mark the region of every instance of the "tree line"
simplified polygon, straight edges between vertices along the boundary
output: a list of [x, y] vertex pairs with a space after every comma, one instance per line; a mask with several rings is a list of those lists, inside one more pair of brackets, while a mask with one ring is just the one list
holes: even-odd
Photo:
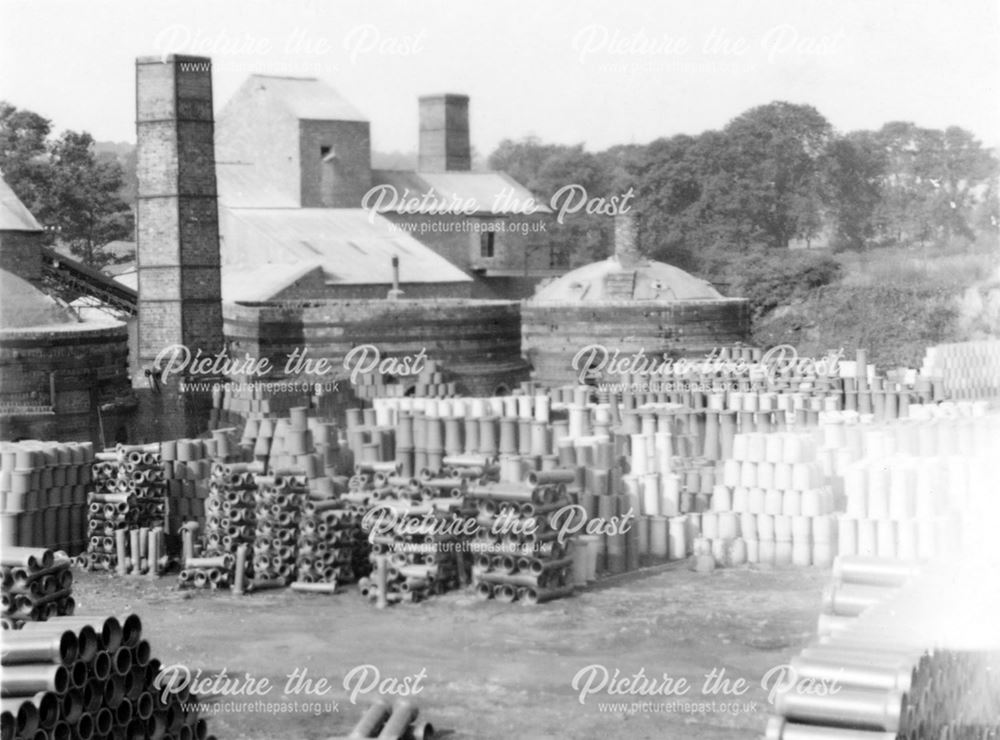
[[[864, 250], [886, 246], [969, 246], [984, 238], [995, 241], [1000, 229], [997, 158], [968, 131], [955, 126], [940, 131], [902, 122], [888, 123], [878, 130], [838, 134], [814, 107], [776, 101], [747, 111], [719, 130], [659, 139], [645, 145], [616, 146], [601, 152], [587, 152], [584, 147], [547, 144], [535, 138], [503, 141], [489, 157], [490, 168], [505, 171], [543, 199], [568, 182], [580, 183], [595, 195], [611, 195], [635, 188], [635, 202], [642, 219], [642, 246], [646, 255], [715, 277], [742, 257], [764, 250], [794, 246], [825, 246], [835, 250]], [[589, 261], [600, 246], [610, 244], [608, 219], [583, 217], [556, 234], [562, 248], [571, 252], [574, 264]]]

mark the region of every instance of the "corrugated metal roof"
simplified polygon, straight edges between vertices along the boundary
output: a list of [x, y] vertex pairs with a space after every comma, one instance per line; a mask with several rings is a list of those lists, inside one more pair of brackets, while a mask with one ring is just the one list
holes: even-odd
[[305, 209], [234, 208], [222, 207], [221, 212], [222, 256], [224, 268], [255, 269], [262, 265], [317, 264], [321, 266], [328, 284], [390, 284], [392, 280], [391, 258], [398, 255], [400, 262], [400, 279], [401, 283], [456, 282], [472, 281], [470, 277], [447, 260], [406, 233], [393, 230], [393, 226], [386, 218], [358, 209], [309, 208]]
[[[394, 170], [372, 170], [373, 185], [386, 184], [394, 187], [400, 199], [417, 197], [422, 198], [426, 192], [432, 194], [428, 200], [432, 208], [443, 207], [453, 204], [475, 204], [475, 214], [496, 216], [522, 214], [533, 206], [535, 213], [551, 213], [550, 209], [529, 191], [503, 172], [483, 172], [453, 171], [432, 173]], [[409, 190], [409, 197], [403, 194]]]
[[23, 231], [42, 231], [42, 228], [36, 220], [4, 180], [0, 177], [0, 230]]
[[243, 87], [249, 86], [255, 94], [266, 95], [282, 105], [293, 115], [302, 120], [368, 121], [368, 118], [326, 83], [316, 78], [288, 77], [261, 75], [251, 75]]

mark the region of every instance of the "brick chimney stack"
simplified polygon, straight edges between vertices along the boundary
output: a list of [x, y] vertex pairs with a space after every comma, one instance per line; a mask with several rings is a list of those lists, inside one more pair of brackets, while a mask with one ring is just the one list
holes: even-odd
[[638, 248], [639, 220], [638, 213], [633, 209], [614, 216], [614, 240], [615, 256], [622, 267], [630, 268], [644, 260]]
[[471, 170], [471, 151], [469, 129], [469, 96], [452, 94], [442, 94], [419, 97], [419, 147], [418, 170], [426, 172], [467, 171]]

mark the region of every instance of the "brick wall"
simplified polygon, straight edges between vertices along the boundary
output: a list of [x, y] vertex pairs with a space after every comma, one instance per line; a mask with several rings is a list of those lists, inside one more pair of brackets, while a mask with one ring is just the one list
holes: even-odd
[[[0, 331], [0, 410], [0, 438], [13, 439], [29, 437], [41, 439], [88, 440], [98, 443], [115, 441], [109, 437], [122, 426], [130, 430], [133, 400], [128, 367], [128, 347], [127, 328], [123, 325], [111, 328], [46, 331]], [[16, 413], [26, 403], [40, 407], [51, 405], [53, 413]]]
[[225, 333], [235, 356], [267, 357], [275, 367], [283, 369], [288, 355], [297, 348], [306, 347], [311, 358], [326, 357], [343, 375], [342, 362], [348, 351], [361, 344], [374, 344], [384, 356], [414, 355], [423, 349], [429, 358], [440, 362], [468, 393], [491, 393], [500, 383], [512, 387], [527, 377], [527, 366], [521, 356], [520, 306], [516, 302], [459, 300], [397, 301], [342, 300], [295, 303], [225, 304]]
[[[370, 124], [366, 121], [313, 121], [303, 120], [300, 124], [301, 203], [303, 207], [322, 207], [359, 208], [364, 195], [371, 187], [371, 166]], [[334, 155], [332, 160], [324, 162], [322, 152], [326, 148]]]

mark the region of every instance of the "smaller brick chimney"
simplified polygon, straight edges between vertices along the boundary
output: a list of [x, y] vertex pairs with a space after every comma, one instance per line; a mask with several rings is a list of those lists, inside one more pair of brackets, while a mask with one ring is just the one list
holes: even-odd
[[644, 260], [638, 248], [639, 214], [633, 209], [627, 212], [614, 215], [614, 239], [615, 257], [622, 267], [630, 268]]
[[469, 97], [465, 95], [445, 94], [419, 97], [419, 145], [418, 172], [467, 171], [471, 170], [471, 150], [469, 130]]

